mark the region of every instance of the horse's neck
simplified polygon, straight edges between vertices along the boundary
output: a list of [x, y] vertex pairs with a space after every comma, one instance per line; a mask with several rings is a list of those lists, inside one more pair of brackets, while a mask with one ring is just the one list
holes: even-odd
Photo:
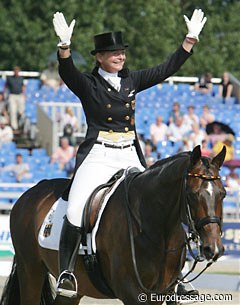
[[152, 231], [156, 237], [160, 234], [162, 237], [162, 232], [165, 231], [169, 233], [169, 235], [172, 228], [181, 224], [180, 213], [184, 197], [184, 179], [183, 174], [178, 174], [175, 172], [169, 173], [162, 173], [156, 168], [152, 170], [148, 170], [141, 175], [139, 175], [133, 183], [132, 189], [136, 191], [131, 192], [132, 202], [138, 203], [139, 215], [140, 220], [143, 231]]

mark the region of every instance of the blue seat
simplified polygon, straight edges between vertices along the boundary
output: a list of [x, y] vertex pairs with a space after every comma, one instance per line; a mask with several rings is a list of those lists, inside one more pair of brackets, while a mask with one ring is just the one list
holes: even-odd
[[2, 172], [1, 178], [0, 178], [2, 182], [10, 182], [8, 183], [16, 182], [16, 178], [14, 174], [13, 176], [13, 173], [9, 172]]
[[32, 173], [34, 174], [33, 175], [32, 182], [36, 183], [42, 180], [47, 178], [46, 175], [46, 173], [44, 172], [37, 171]]
[[29, 150], [25, 148], [17, 148], [15, 153], [17, 154], [18, 153], [22, 155], [25, 160], [29, 155]]
[[0, 78], [0, 92], [3, 92], [5, 87], [6, 80], [2, 78]]
[[34, 157], [38, 157], [47, 156], [47, 154], [46, 149], [42, 148], [36, 148], [32, 150], [32, 156]]
[[38, 79], [28, 79], [27, 82], [26, 87], [26, 91], [27, 93], [32, 92], [30, 93], [38, 91], [40, 89], [41, 81]]
[[53, 171], [49, 171], [46, 173], [46, 177], [51, 179], [52, 178], [67, 178], [68, 176], [67, 177], [67, 173], [66, 171], [56, 170], [51, 170]]
[[12, 142], [7, 143], [3, 143], [1, 147], [1, 150], [5, 150], [4, 149], [9, 152], [11, 151], [11, 152], [16, 150], [16, 143], [12, 141]]

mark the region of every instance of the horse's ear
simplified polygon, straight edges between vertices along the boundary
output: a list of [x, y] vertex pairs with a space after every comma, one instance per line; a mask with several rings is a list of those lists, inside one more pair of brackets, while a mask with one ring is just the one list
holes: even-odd
[[224, 161], [226, 154], [226, 146], [223, 146], [223, 147], [220, 153], [213, 158], [212, 160], [212, 164], [214, 164], [220, 169]]
[[194, 166], [195, 166], [200, 159], [201, 157], [201, 152], [200, 145], [199, 145], [195, 147], [191, 153], [191, 165]]

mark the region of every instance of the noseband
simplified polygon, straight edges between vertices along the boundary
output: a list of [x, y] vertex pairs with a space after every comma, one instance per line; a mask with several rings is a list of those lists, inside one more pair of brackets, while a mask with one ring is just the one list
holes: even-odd
[[[212, 223], [217, 223], [219, 226], [221, 231], [222, 222], [220, 218], [216, 216], [207, 216], [199, 220], [195, 223], [192, 218], [191, 214], [190, 207], [188, 200], [187, 201], [187, 210], [189, 222], [190, 227], [193, 232], [193, 233], [198, 235], [198, 233], [197, 231], [207, 224]], [[212, 175], [209, 175], [193, 173], [187, 173], [187, 177], [197, 178], [208, 181], [220, 180], [222, 178], [218, 175], [216, 176]]]

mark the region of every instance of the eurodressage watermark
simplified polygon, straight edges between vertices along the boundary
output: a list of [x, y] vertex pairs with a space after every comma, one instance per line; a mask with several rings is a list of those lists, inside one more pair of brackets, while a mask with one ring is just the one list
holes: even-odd
[[189, 295], [178, 295], [174, 294], [160, 295], [156, 293], [147, 294], [145, 293], [140, 293], [138, 296], [138, 301], [142, 303], [149, 302], [147, 301], [156, 302], [162, 302], [167, 301], [184, 303], [189, 302], [197, 302], [202, 303], [207, 301], [218, 302], [230, 302], [234, 299], [233, 298], [232, 294], [209, 294]]

